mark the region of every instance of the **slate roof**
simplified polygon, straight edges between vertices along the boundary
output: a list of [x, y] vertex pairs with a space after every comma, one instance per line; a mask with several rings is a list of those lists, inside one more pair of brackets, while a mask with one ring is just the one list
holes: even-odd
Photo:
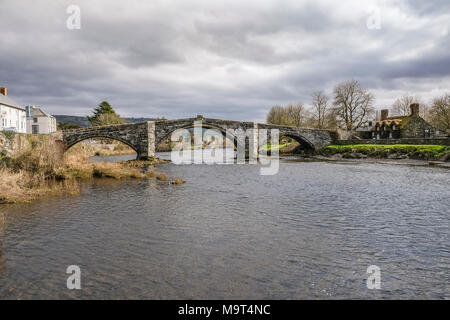
[[40, 108], [35, 108], [34, 113], [34, 117], [49, 117], [53, 118], [53, 116], [44, 111]]
[[0, 94], [0, 104], [4, 105], [25, 111], [25, 108], [21, 107], [20, 105], [10, 98], [9, 97], [2, 94]]

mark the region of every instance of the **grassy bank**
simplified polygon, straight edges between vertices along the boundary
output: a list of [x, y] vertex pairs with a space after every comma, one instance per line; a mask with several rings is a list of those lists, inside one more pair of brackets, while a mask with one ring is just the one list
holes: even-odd
[[[0, 203], [7, 203], [26, 202], [46, 195], [77, 194], [80, 190], [80, 181], [95, 178], [128, 179], [157, 179], [161, 181], [167, 181], [170, 179], [164, 173], [156, 172], [154, 166], [162, 161], [156, 158], [145, 161], [137, 161], [114, 163], [103, 162], [99, 163], [93, 163], [89, 162], [92, 150], [82, 144], [76, 145], [64, 154], [62, 147], [50, 138], [31, 137], [28, 139], [34, 139], [29, 147], [23, 148], [13, 157], [8, 156], [4, 153], [0, 153]], [[179, 184], [179, 177], [171, 182]]]
[[267, 144], [260, 147], [260, 150], [268, 150], [266, 151], [279, 150], [285, 148], [293, 144], [293, 142], [286, 142], [288, 143], [280, 144]]
[[100, 144], [96, 145], [93, 145], [94, 153], [95, 156], [108, 156], [121, 155], [134, 154], [135, 152], [132, 148], [122, 143], [117, 143], [119, 144], [110, 144], [104, 145]]
[[122, 155], [133, 154], [136, 152], [132, 148], [122, 143], [116, 142], [118, 143], [98, 143], [80, 142], [79, 145], [81, 145], [84, 153], [85, 153], [91, 157], [96, 156], [109, 156]]
[[343, 158], [362, 158], [366, 157], [375, 158], [410, 159], [429, 160], [435, 160], [450, 161], [450, 147], [443, 145], [412, 145], [400, 144], [394, 145], [360, 144], [356, 144], [354, 145], [330, 145], [320, 150], [319, 153], [326, 156], [339, 155]]

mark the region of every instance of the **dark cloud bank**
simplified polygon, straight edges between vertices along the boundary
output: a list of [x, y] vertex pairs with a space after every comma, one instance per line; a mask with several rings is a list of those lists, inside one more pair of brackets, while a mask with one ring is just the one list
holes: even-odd
[[[377, 108], [388, 106], [400, 95], [408, 93], [421, 96], [424, 101], [450, 90], [450, 7], [448, 1], [248, 1], [129, 1], [119, 2], [105, 1], [1, 0], [0, 23], [3, 31], [0, 40], [0, 85], [7, 86], [12, 97], [23, 105], [32, 104], [45, 106], [54, 114], [86, 115], [98, 102], [106, 99], [112, 103], [123, 116], [163, 116], [174, 118], [203, 114], [209, 117], [262, 121], [271, 105], [302, 101], [309, 104], [312, 91], [321, 90], [330, 93], [337, 82], [348, 79], [357, 79], [375, 94]], [[81, 30], [66, 29], [66, 9], [71, 3], [81, 7]], [[381, 29], [368, 29], [366, 22], [375, 7], [380, 11]]]

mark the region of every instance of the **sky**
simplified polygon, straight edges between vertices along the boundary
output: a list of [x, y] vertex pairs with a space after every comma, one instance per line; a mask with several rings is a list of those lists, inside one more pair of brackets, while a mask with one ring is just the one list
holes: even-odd
[[[9, 96], [20, 104], [41, 106], [51, 114], [86, 115], [103, 100], [108, 100], [122, 117], [165, 117], [171, 119], [202, 115], [212, 118], [263, 122], [271, 106], [302, 102], [310, 106], [312, 92], [322, 90], [332, 98], [333, 87], [341, 81], [356, 79], [375, 96], [375, 108], [380, 109], [390, 107], [397, 97], [407, 94], [418, 96], [427, 104], [435, 97], [450, 91], [450, 0], [424, 1], [419, 0], [365, 1], [357, 0], [335, 1], [314, 0], [310, 1], [234, 1], [198, 0], [160, 1], [129, 0], [125, 1], [95, 0], [0, 0], [0, 86], [7, 87]], [[79, 29], [77, 23], [77, 12], [71, 5], [79, 7]]]

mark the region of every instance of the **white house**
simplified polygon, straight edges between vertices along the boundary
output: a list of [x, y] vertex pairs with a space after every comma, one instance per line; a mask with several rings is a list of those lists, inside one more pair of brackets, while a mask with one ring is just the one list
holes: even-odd
[[34, 106], [26, 106], [27, 130], [28, 133], [37, 134], [47, 134], [51, 133], [56, 132], [57, 128], [56, 121], [55, 117], [47, 113], [41, 109]]
[[1, 86], [0, 91], [0, 131], [4, 130], [8, 130], [13, 131], [20, 133], [26, 133], [26, 110], [17, 103], [11, 99], [7, 95], [7, 89]]

